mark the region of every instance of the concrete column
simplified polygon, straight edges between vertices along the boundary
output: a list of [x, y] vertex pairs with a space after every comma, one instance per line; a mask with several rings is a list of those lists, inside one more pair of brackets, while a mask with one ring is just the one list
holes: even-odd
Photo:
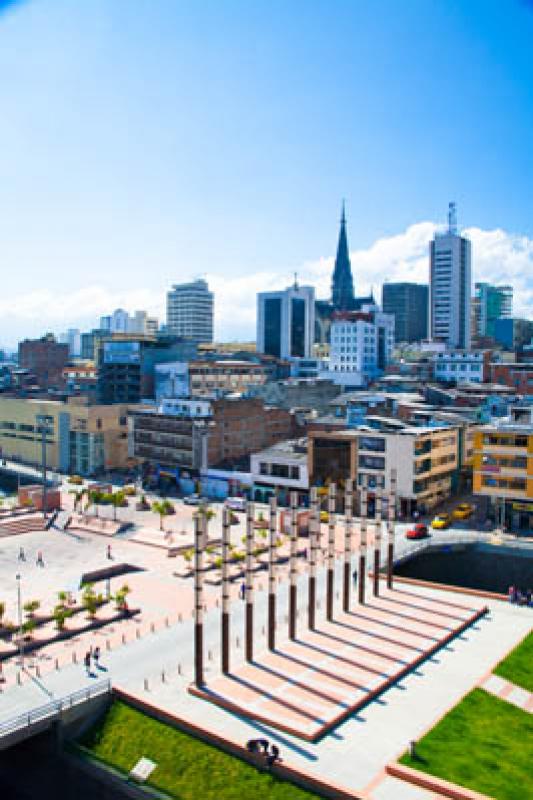
[[246, 604], [245, 613], [245, 657], [248, 662], [253, 660], [253, 596], [253, 566], [254, 558], [253, 554], [255, 533], [254, 520], [254, 504], [250, 502], [247, 505], [246, 538], [245, 582], [245, 600]]
[[360, 523], [359, 561], [359, 589], [358, 598], [360, 604], [364, 604], [365, 600], [366, 563], [367, 537], [367, 514], [368, 510], [367, 501], [367, 488], [364, 483], [361, 488], [360, 507], [361, 516]]
[[230, 537], [231, 511], [225, 505], [223, 509], [222, 532], [222, 604], [221, 627], [221, 667], [224, 674], [228, 673], [230, 669], [229, 645], [230, 641], [230, 583], [229, 579], [230, 565]]
[[374, 553], [373, 576], [373, 596], [379, 596], [379, 582], [380, 560], [381, 537], [382, 529], [383, 507], [383, 499], [381, 491], [376, 490], [375, 495], [375, 514], [374, 537]]
[[275, 649], [276, 633], [276, 586], [275, 582], [276, 578], [275, 572], [277, 528], [277, 501], [275, 497], [271, 497], [269, 503], [270, 507], [269, 524], [269, 558], [268, 567], [269, 571], [268, 576], [268, 647], [271, 651]]
[[334, 591], [335, 546], [335, 519], [336, 497], [336, 487], [333, 483], [329, 485], [328, 502], [328, 536], [327, 559], [327, 578], [326, 601], [326, 616], [329, 621], [333, 620]]
[[202, 514], [196, 513], [194, 520], [194, 545], [195, 549], [194, 570], [194, 595], [195, 599], [194, 610], [195, 617], [194, 622], [195, 635], [194, 638], [195, 660], [195, 674], [194, 681], [197, 687], [203, 686], [204, 682], [203, 663], [204, 665], [203, 652], [204, 648], [203, 635], [204, 602], [203, 595], [204, 565], [204, 525], [205, 519]]
[[289, 638], [293, 640], [296, 636], [297, 596], [297, 554], [298, 532], [298, 496], [296, 492], [291, 492], [290, 497], [291, 514], [290, 529], [290, 550], [289, 573]]
[[320, 534], [320, 512], [317, 491], [317, 487], [311, 487], [310, 492], [309, 540], [309, 568], [308, 591], [308, 626], [310, 630], [315, 630], [316, 621], [316, 572], [317, 550], [319, 546]]
[[395, 524], [396, 512], [397, 484], [397, 475], [396, 470], [392, 469], [390, 476], [390, 491], [388, 501], [388, 521], [387, 525], [388, 539], [387, 572], [387, 586], [390, 590], [393, 586], [394, 549]]
[[353, 506], [353, 479], [347, 479], [345, 486], [345, 509], [344, 507], [345, 523], [344, 556], [343, 594], [343, 611], [348, 612], [350, 604], [351, 566], [352, 542]]

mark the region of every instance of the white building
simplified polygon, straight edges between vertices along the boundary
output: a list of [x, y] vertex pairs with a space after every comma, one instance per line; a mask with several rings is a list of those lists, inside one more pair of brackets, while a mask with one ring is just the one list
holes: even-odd
[[298, 440], [291, 440], [280, 442], [267, 449], [251, 455], [250, 460], [250, 471], [254, 486], [254, 499], [264, 499], [273, 490], [297, 491], [307, 493], [309, 486], [309, 480], [306, 437]]
[[485, 380], [486, 356], [487, 351], [468, 351], [456, 350], [434, 355], [432, 359], [433, 365], [433, 375], [435, 380], [445, 382], [467, 382], [480, 383]]
[[188, 418], [204, 418], [212, 416], [212, 405], [211, 401], [199, 398], [187, 399], [166, 398], [162, 400], [158, 410], [161, 414], [178, 416]]
[[193, 340], [199, 343], [209, 343], [213, 341], [214, 295], [209, 289], [206, 281], [201, 278], [192, 282], [183, 284], [176, 284], [167, 294], [167, 332], [182, 337]]
[[156, 335], [158, 330], [158, 320], [154, 317], [149, 317], [146, 311], [137, 309], [131, 317], [126, 310], [118, 308], [110, 315], [104, 316], [100, 318], [100, 329], [110, 333], [131, 333], [149, 335]]
[[257, 351], [283, 359], [300, 358], [310, 359], [313, 353], [315, 318], [315, 297], [314, 288], [309, 286], [300, 286], [296, 283], [283, 291], [258, 293], [257, 298]]
[[448, 217], [448, 230], [444, 233], [437, 233], [430, 245], [430, 335], [433, 340], [444, 342], [451, 348], [460, 348], [468, 350], [470, 346], [471, 269], [471, 242], [464, 237], [457, 234], [455, 204], [450, 202]]
[[331, 324], [331, 335], [329, 369], [322, 375], [343, 386], [362, 387], [382, 374], [387, 364], [391, 361], [394, 344], [394, 315], [384, 313], [375, 305], [363, 305], [361, 311], [344, 313]]

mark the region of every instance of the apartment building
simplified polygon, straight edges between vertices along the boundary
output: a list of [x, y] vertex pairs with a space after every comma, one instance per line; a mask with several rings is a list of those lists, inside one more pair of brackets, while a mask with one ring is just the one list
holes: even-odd
[[367, 417], [367, 425], [354, 429], [331, 431], [310, 430], [308, 434], [308, 465], [310, 482], [321, 484], [329, 480], [338, 482], [350, 477], [355, 481], [357, 486], [367, 485], [370, 490], [369, 501], [370, 513], [373, 513], [373, 489], [389, 491], [391, 471], [396, 470], [399, 510], [402, 515], [409, 515], [416, 510], [422, 511], [431, 509], [451, 494], [459, 465], [459, 438], [457, 428], [450, 426], [414, 426], [387, 418]]
[[286, 505], [291, 491], [297, 491], [300, 503], [307, 496], [309, 487], [307, 448], [307, 438], [283, 441], [250, 456], [250, 470], [253, 482], [253, 499], [260, 502], [266, 502], [270, 496], [277, 493], [281, 503]]
[[228, 393], [245, 393], [265, 384], [269, 378], [270, 369], [266, 364], [230, 359], [213, 360], [207, 359], [191, 361], [188, 367], [190, 394], [194, 396], [221, 396]]
[[467, 351], [463, 350], [454, 350], [435, 354], [432, 358], [434, 379], [441, 382], [456, 383], [468, 382], [473, 383], [480, 383], [489, 379], [489, 366], [491, 354], [490, 350]]
[[474, 438], [474, 454], [473, 481], [474, 493], [488, 499], [490, 515], [502, 526], [509, 530], [528, 532], [533, 531], [533, 409], [529, 407], [513, 407], [510, 417], [494, 420], [477, 431]]
[[38, 416], [47, 416], [46, 458], [49, 469], [85, 475], [92, 475], [108, 469], [123, 468], [127, 466], [128, 455], [127, 440], [127, 421], [128, 407], [124, 405], [91, 405], [82, 398], [69, 398], [67, 402], [48, 400], [0, 397], [0, 452], [2, 457], [17, 460], [27, 464], [40, 465], [42, 461], [42, 434]]

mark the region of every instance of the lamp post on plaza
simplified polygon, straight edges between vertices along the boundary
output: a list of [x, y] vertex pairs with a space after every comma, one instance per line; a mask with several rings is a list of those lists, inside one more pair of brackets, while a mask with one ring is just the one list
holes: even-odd
[[19, 658], [21, 669], [25, 668], [24, 667], [24, 647], [23, 638], [22, 615], [21, 588], [21, 575], [17, 573], [16, 577], [17, 585], [17, 605], [18, 617], [19, 639]]
[[290, 547], [289, 570], [289, 638], [293, 641], [296, 637], [297, 601], [297, 554], [298, 532], [298, 496], [297, 492], [291, 492], [290, 497]]
[[367, 489], [365, 481], [365, 476], [363, 476], [363, 484], [361, 488], [360, 513], [360, 530], [359, 553], [359, 594], [358, 598], [360, 604], [364, 604], [365, 600], [366, 561], [367, 535]]
[[231, 513], [230, 509], [225, 505], [223, 509], [222, 532], [222, 605], [221, 626], [222, 648], [222, 673], [227, 674], [230, 668], [229, 655], [230, 629], [230, 598], [229, 585], [230, 535]]
[[198, 688], [204, 685], [203, 659], [203, 624], [204, 608], [203, 591], [204, 569], [204, 552], [205, 546], [204, 527], [205, 523], [203, 515], [196, 514], [194, 518], [195, 555], [194, 570], [194, 633], [195, 655], [195, 683]]
[[253, 557], [255, 531], [254, 504], [250, 501], [247, 505], [246, 536], [245, 584], [245, 646], [246, 660], [250, 663], [253, 659], [254, 612], [253, 601]]
[[383, 509], [383, 496], [376, 488], [375, 495], [375, 514], [374, 537], [374, 554], [373, 577], [373, 596], [379, 596], [379, 583], [380, 561], [381, 538]]
[[395, 469], [392, 469], [390, 477], [390, 491], [388, 499], [388, 520], [387, 524], [388, 536], [387, 573], [387, 586], [390, 590], [393, 585], [394, 549], [395, 524], [396, 510], [396, 486], [397, 474]]
[[276, 592], [275, 583], [276, 579], [275, 572], [276, 547], [277, 531], [277, 500], [274, 495], [269, 502], [269, 549], [268, 572], [268, 649], [275, 650], [276, 630]]
[[319, 546], [320, 536], [320, 513], [317, 489], [314, 485], [310, 490], [309, 539], [309, 545], [310, 561], [308, 585], [308, 626], [310, 630], [315, 630], [316, 596], [316, 568], [317, 550]]
[[335, 553], [335, 518], [336, 496], [336, 487], [333, 483], [329, 485], [328, 498], [328, 533], [327, 556], [327, 576], [326, 599], [326, 617], [329, 622], [333, 619], [334, 583]]
[[347, 479], [345, 486], [345, 507], [344, 511], [345, 517], [345, 536], [344, 559], [343, 603], [343, 608], [344, 612], [348, 612], [350, 603], [350, 580], [351, 564], [352, 542], [353, 502], [353, 479]]

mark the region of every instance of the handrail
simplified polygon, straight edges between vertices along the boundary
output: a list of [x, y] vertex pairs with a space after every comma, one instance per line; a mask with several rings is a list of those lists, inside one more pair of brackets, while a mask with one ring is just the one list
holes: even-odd
[[0, 738], [21, 729], [31, 727], [32, 724], [57, 715], [63, 711], [99, 695], [111, 691], [111, 679], [107, 679], [84, 689], [81, 689], [67, 695], [42, 706], [35, 707], [27, 712], [16, 716], [4, 722], [0, 723]]

